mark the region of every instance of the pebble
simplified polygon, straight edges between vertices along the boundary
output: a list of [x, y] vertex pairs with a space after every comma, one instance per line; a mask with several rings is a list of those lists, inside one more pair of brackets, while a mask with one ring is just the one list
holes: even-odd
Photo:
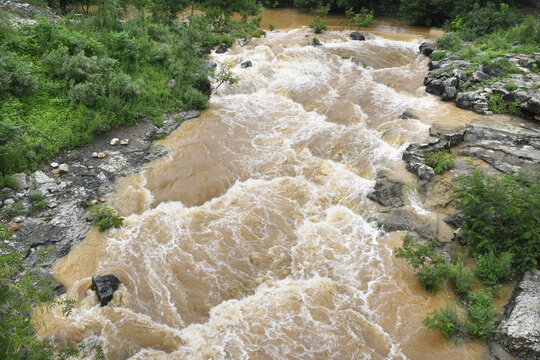
[[15, 231], [19, 230], [19, 224], [15, 222], [11, 224], [9, 228], [10, 231]]
[[123, 139], [120, 143], [120, 144], [125, 146], [129, 144], [130, 140], [128, 139]]
[[98, 200], [95, 200], [95, 199], [90, 202], [92, 205], [97, 205], [98, 204]]
[[110, 141], [110, 145], [113, 146], [117, 145], [120, 141], [118, 138], [114, 138]]
[[107, 202], [106, 201], [106, 198], [102, 197], [98, 199], [100, 200], [99, 201], [103, 203]]
[[56, 162], [54, 162], [49, 165], [53, 168], [56, 168], [60, 165]]
[[97, 152], [93, 152], [92, 155], [93, 158], [98, 158], [98, 153]]
[[59, 168], [60, 173], [65, 174], [67, 174], [69, 169], [67, 164], [64, 163], [60, 165], [59, 166], [58, 170]]
[[23, 217], [19, 216], [16, 217], [12, 220], [16, 223], [22, 223], [23, 221]]
[[51, 174], [56, 175], [57, 175], [61, 172], [57, 169], [53, 169], [52, 171], [51, 169]]
[[103, 152], [99, 152], [101, 153], [98, 153], [97, 157], [101, 159], [105, 158], [106, 156], [107, 158], [107, 153]]
[[95, 169], [93, 168], [95, 167], [91, 166], [86, 167], [90, 170]]
[[5, 207], [6, 206], [13, 205], [15, 202], [15, 200], [10, 198], [8, 200], [7, 198], [4, 202]]

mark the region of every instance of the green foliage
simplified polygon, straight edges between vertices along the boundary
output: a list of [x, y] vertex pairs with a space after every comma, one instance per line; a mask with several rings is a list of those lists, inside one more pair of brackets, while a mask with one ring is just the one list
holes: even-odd
[[11, 238], [12, 234], [5, 226], [0, 224], [0, 349], [0, 358], [8, 360], [31, 359], [51, 359], [53, 354], [48, 340], [38, 340], [35, 334], [35, 328], [30, 315], [34, 311], [42, 311], [44, 307], [55, 304], [51, 281], [39, 279], [29, 270], [29, 266], [24, 263], [23, 253], [13, 252], [4, 243]]
[[437, 330], [446, 338], [448, 339], [461, 333], [464, 326], [463, 322], [460, 317], [457, 306], [453, 303], [449, 302], [446, 306], [428, 313], [422, 323], [427, 327], [429, 331]]
[[436, 44], [437, 44], [437, 48], [454, 52], [460, 51], [459, 50], [461, 46], [461, 41], [459, 37], [456, 33], [448, 33], [437, 39]]
[[497, 312], [496, 307], [492, 304], [493, 298], [491, 294], [482, 292], [471, 292], [467, 299], [469, 303], [467, 309], [467, 333], [473, 336], [476, 336], [481, 338], [485, 338], [491, 335], [495, 332], [495, 324]]
[[357, 14], [352, 7], [345, 12], [347, 19], [342, 23], [350, 25], [355, 28], [358, 29], [362, 27], [365, 27], [370, 25], [375, 24], [374, 14], [373, 10], [369, 10], [363, 7]]
[[207, 106], [208, 97], [197, 90], [192, 88], [188, 88], [183, 95], [183, 101], [185, 105], [192, 109], [201, 110], [206, 108]]
[[411, 266], [418, 272], [415, 275], [426, 289], [432, 291], [434, 294], [438, 289], [440, 283], [450, 275], [450, 269], [449, 265], [445, 263], [444, 258], [440, 255], [436, 253], [431, 242], [421, 244], [415, 241], [410, 235], [407, 235], [403, 238], [402, 247], [394, 249], [394, 255], [398, 258], [406, 259]]
[[270, 31], [274, 31], [275, 30], [275, 26], [274, 25], [270, 23], [269, 25], [269, 29]]
[[473, 271], [469, 269], [464, 266], [463, 262], [458, 262], [452, 266], [451, 270], [450, 279], [452, 283], [457, 294], [464, 297], [469, 293], [472, 287]]
[[540, 255], [540, 230], [538, 223], [540, 216], [540, 176], [532, 179], [523, 173], [513, 174], [505, 174], [500, 178], [487, 177], [480, 169], [473, 169], [469, 174], [458, 178], [454, 191], [454, 199], [457, 209], [461, 211], [465, 219], [462, 229], [462, 235], [475, 255], [484, 255], [490, 252], [501, 254], [505, 252], [514, 254], [512, 265], [517, 272], [521, 273], [537, 266]]
[[14, 95], [22, 95], [36, 90], [38, 86], [36, 77], [31, 65], [24, 59], [11, 52], [5, 51], [4, 52], [0, 46], [0, 93], [10, 93]]
[[499, 254], [495, 254], [492, 250], [484, 254], [479, 254], [476, 258], [476, 267], [475, 274], [485, 283], [489, 285], [494, 285], [509, 278], [512, 273], [513, 254], [507, 252], [503, 252]]
[[446, 53], [443, 51], [436, 51], [432, 53], [430, 57], [431, 57], [431, 60], [436, 61], [438, 61], [446, 58]]
[[18, 182], [17, 178], [13, 175], [5, 175], [7, 176], [0, 177], [0, 187], [7, 187], [14, 190], [18, 188]]
[[507, 90], [512, 91], [517, 89], [517, 87], [514, 82], [510, 81], [506, 83], [503, 87]]
[[93, 205], [89, 210], [93, 217], [92, 223], [97, 226], [101, 232], [105, 231], [111, 228], [120, 228], [123, 224], [124, 219], [117, 216], [115, 210], [106, 206]]
[[216, 91], [223, 83], [233, 84], [238, 83], [239, 79], [232, 71], [234, 64], [232, 63], [224, 63], [219, 65], [219, 69], [211, 76], [216, 80], [217, 84], [215, 88]]
[[323, 21], [320, 16], [315, 16], [314, 20], [310, 23], [310, 27], [313, 29], [316, 34], [320, 34], [327, 30], [327, 26], [326, 22]]
[[313, 37], [312, 41], [312, 45], [317, 46], [322, 45], [320, 41], [317, 37]]
[[452, 16], [456, 9], [456, 3], [452, 0], [408, 0], [406, 1], [401, 1], [400, 10], [404, 17], [410, 20], [413, 24], [431, 26], [440, 26], [448, 19]]
[[468, 40], [473, 40], [481, 36], [492, 33], [498, 30], [505, 30], [517, 24], [521, 21], [522, 17], [518, 10], [502, 2], [499, 6], [491, 2], [487, 2], [482, 8], [477, 2], [470, 11], [461, 13], [453, 25], [455, 31], [459, 32], [461, 38]]
[[6, 212], [9, 216], [14, 217], [20, 215], [23, 209], [23, 208], [22, 204], [17, 202], [9, 206], [6, 210]]
[[424, 154], [425, 160], [425, 164], [429, 166], [433, 169], [436, 174], [440, 174], [446, 170], [452, 169], [454, 166], [455, 155], [454, 155], [447, 150], [441, 150], [436, 152], [428, 151]]
[[494, 113], [502, 113], [504, 112], [502, 106], [504, 102], [502, 95], [498, 94], [496, 94], [490, 93], [492, 94], [488, 94], [488, 109]]

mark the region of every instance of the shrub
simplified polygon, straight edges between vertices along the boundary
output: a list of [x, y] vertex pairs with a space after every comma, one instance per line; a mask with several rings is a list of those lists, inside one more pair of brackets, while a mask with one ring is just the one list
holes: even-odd
[[322, 32], [327, 30], [327, 26], [326, 22], [323, 21], [320, 16], [316, 16], [312, 22], [310, 23], [310, 27], [313, 29], [316, 34], [321, 34]]
[[3, 51], [0, 47], [0, 94], [5, 93], [10, 93], [16, 95], [21, 95], [36, 90], [38, 87], [37, 76], [35, 75], [31, 65], [26, 61], [20, 58], [14, 53]]
[[42, 201], [44, 198], [44, 196], [42, 192], [37, 191], [35, 192], [30, 193], [30, 197], [29, 195], [31, 201], [34, 202]]
[[488, 94], [488, 109], [494, 113], [500, 113], [504, 112], [503, 107], [502, 108], [504, 101], [501, 94], [496, 94], [490, 93], [492, 94]]
[[480, 169], [472, 169], [471, 173], [459, 177], [454, 188], [454, 201], [457, 208], [463, 215], [465, 220], [462, 226], [462, 236], [468, 243], [474, 255], [484, 255], [492, 251], [497, 255], [505, 252], [514, 254], [512, 264], [518, 273], [534, 268], [538, 263], [540, 256], [540, 229], [537, 222], [540, 217], [540, 175], [535, 178], [531, 178], [524, 173], [512, 174], [505, 174], [500, 178], [487, 177]]
[[425, 163], [433, 169], [436, 174], [440, 174], [446, 170], [454, 168], [454, 164], [455, 156], [447, 150], [441, 150], [436, 152], [428, 151], [424, 154], [425, 159]]
[[111, 228], [120, 228], [123, 224], [124, 218], [118, 217], [113, 209], [106, 206], [93, 205], [90, 209], [90, 212], [93, 216], [93, 224], [97, 226], [101, 232], [105, 231]]
[[185, 105], [188, 109], [193, 109], [198, 110], [205, 109], [208, 105], [207, 100], [208, 102], [208, 97], [203, 94], [197, 90], [192, 88], [188, 88], [185, 92], [183, 96], [183, 100]]
[[355, 13], [353, 8], [351, 8], [345, 12], [347, 19], [342, 23], [347, 24], [352, 26], [358, 30], [362, 27], [366, 27], [375, 23], [374, 15], [373, 11], [363, 8], [357, 13]]
[[471, 11], [460, 14], [461, 22], [461, 26], [458, 30], [461, 37], [466, 40], [473, 40], [483, 35], [489, 34], [498, 30], [503, 30], [515, 25], [522, 19], [522, 17], [518, 10], [503, 3], [501, 3], [499, 7], [493, 3], [489, 2], [482, 8], [477, 2]]
[[446, 306], [428, 313], [422, 323], [428, 328], [428, 331], [437, 330], [446, 338], [448, 339], [462, 332], [464, 327], [463, 322], [460, 318], [457, 306], [453, 303], [447, 303]]
[[407, 235], [403, 238], [402, 247], [394, 249], [394, 255], [398, 258], [402, 258], [407, 260], [410, 266], [412, 266], [417, 272], [415, 275], [426, 289], [432, 291], [434, 294], [438, 289], [438, 287], [442, 281], [448, 277], [450, 273], [450, 267], [445, 262], [443, 257], [435, 252], [432, 242], [421, 244], [415, 241], [410, 235]]
[[507, 252], [503, 252], [497, 255], [492, 251], [490, 251], [485, 254], [479, 254], [476, 258], [476, 267], [475, 274], [485, 283], [489, 285], [493, 285], [506, 280], [511, 276], [512, 268], [513, 254]]
[[275, 30], [275, 26], [274, 25], [270, 23], [269, 25], [269, 29], [270, 31], [274, 31]]
[[1, 183], [2, 187], [7, 187], [11, 189], [16, 190], [18, 187], [18, 181], [16, 177], [12, 175], [6, 175], [1, 178]]
[[469, 294], [468, 299], [467, 316], [467, 333], [473, 336], [476, 336], [481, 338], [485, 338], [491, 335], [495, 332], [495, 317], [497, 314], [497, 309], [492, 303], [493, 298], [491, 294], [482, 292], [474, 292]]
[[20, 215], [23, 209], [23, 207], [21, 203], [15, 203], [11, 205], [6, 209], [6, 213], [10, 216], [13, 217]]
[[517, 89], [517, 87], [514, 82], [510, 81], [506, 83], [503, 87], [507, 90], [512, 91]]
[[443, 51], [436, 51], [432, 53], [430, 57], [431, 57], [431, 60], [436, 61], [438, 61], [446, 58], [446, 53]]
[[436, 44], [437, 44], [437, 48], [454, 52], [460, 51], [459, 50], [461, 46], [461, 41], [456, 33], [448, 33], [443, 36], [437, 39]]
[[452, 266], [451, 270], [450, 279], [452, 283], [457, 294], [464, 297], [468, 294], [471, 289], [471, 284], [473, 277], [473, 272], [469, 269], [464, 266], [463, 262], [459, 262]]

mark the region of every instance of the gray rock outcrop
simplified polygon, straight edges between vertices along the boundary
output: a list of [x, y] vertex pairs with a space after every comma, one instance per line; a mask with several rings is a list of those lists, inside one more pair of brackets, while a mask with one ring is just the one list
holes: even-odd
[[365, 41], [366, 39], [366, 37], [361, 33], [357, 31], [354, 31], [349, 35], [350, 39], [357, 41]]
[[524, 360], [540, 359], [540, 270], [535, 270], [532, 274], [528, 272], [524, 275], [523, 280], [516, 286], [517, 293], [513, 299], [507, 306], [505, 310], [505, 318], [501, 322], [498, 329], [501, 333], [502, 343], [509, 351], [519, 359]]

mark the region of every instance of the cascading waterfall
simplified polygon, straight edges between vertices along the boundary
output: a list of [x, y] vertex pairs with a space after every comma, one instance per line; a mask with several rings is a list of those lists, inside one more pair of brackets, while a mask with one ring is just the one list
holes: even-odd
[[[47, 324], [41, 335], [55, 335], [60, 342], [80, 341], [93, 336], [100, 339], [109, 359], [422, 359], [484, 358], [487, 352], [482, 344], [473, 342], [456, 347], [435, 333], [428, 333], [421, 323], [425, 313], [444, 304], [449, 293], [443, 290], [435, 297], [421, 288], [405, 263], [391, 255], [403, 234], [385, 234], [376, 226], [377, 205], [368, 199], [377, 170], [389, 169], [410, 182], [415, 179], [405, 171], [401, 155], [408, 142], [425, 139], [433, 121], [468, 122], [471, 115], [424, 93], [422, 82], [427, 72], [426, 59], [417, 53], [421, 33], [399, 42], [374, 35], [366, 42], [350, 41], [345, 31], [330, 31], [320, 37], [323, 46], [311, 46], [312, 30], [302, 28], [271, 32], [265, 37], [212, 58], [218, 63], [232, 63], [239, 83], [221, 86], [211, 99], [211, 107], [198, 118], [186, 122], [170, 137], [160, 142], [170, 150], [170, 155], [149, 164], [145, 172], [122, 180], [110, 202], [126, 217], [124, 228], [101, 234], [95, 230], [55, 267], [54, 273], [67, 287], [66, 297], [77, 300], [73, 313], [66, 319], [58, 309], [43, 316]], [[92, 275], [114, 273], [123, 283], [108, 307], [100, 307], [94, 293], [89, 290]], [[381, 31], [400, 32], [400, 27], [382, 22]], [[400, 113], [411, 110], [419, 119], [399, 119]], [[242, 69], [239, 63], [251, 59], [253, 67]]]

